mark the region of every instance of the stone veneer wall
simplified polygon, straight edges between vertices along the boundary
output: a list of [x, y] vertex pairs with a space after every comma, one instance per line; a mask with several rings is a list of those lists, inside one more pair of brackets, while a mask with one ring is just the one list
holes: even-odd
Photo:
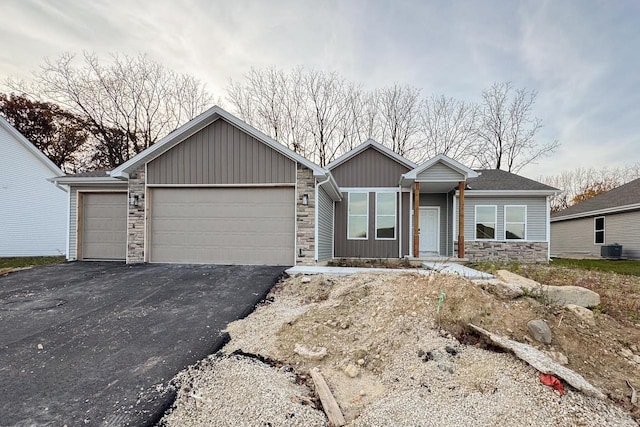
[[[298, 164], [297, 169], [296, 213], [296, 264], [311, 265], [315, 264], [315, 179], [311, 170], [302, 165]], [[307, 207], [302, 204], [302, 196], [307, 193], [309, 199]]]
[[[465, 241], [465, 257], [471, 262], [482, 262], [486, 261], [507, 262], [515, 261], [525, 263], [548, 263], [548, 243], [544, 242], [516, 242], [512, 241], [508, 242], [500, 241]], [[457, 243], [455, 243], [455, 249], [457, 253]]]
[[135, 171], [129, 174], [128, 186], [129, 196], [129, 200], [134, 195], [138, 195], [138, 206], [133, 207], [128, 204], [127, 239], [127, 257], [126, 262], [130, 264], [135, 263], [141, 263], [145, 262], [144, 246], [145, 226], [145, 170], [144, 165]]

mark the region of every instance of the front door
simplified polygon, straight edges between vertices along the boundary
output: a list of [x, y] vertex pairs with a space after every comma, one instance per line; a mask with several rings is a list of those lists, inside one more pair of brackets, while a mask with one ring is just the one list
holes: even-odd
[[419, 253], [439, 253], [439, 207], [420, 207], [419, 218]]

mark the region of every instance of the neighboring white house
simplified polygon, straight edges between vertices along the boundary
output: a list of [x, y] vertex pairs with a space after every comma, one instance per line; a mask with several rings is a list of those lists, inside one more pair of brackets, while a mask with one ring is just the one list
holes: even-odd
[[66, 190], [49, 181], [50, 178], [65, 174], [39, 150], [4, 119], [0, 116], [0, 257], [27, 256], [48, 256], [65, 254], [67, 234], [68, 196]]

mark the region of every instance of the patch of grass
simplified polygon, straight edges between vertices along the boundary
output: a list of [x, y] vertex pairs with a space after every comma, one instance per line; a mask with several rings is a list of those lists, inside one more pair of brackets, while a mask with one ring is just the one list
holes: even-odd
[[612, 260], [590, 259], [570, 259], [556, 258], [551, 261], [549, 265], [577, 269], [581, 269], [585, 270], [609, 272], [636, 276], [640, 276], [640, 261], [634, 260]]
[[0, 269], [5, 269], [20, 268], [38, 266], [48, 265], [60, 263], [65, 262], [65, 256], [52, 256], [50, 257], [14, 257], [0, 258]]

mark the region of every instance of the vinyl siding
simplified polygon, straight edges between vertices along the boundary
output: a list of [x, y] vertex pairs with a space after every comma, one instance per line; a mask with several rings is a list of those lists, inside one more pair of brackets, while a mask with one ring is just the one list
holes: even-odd
[[69, 252], [66, 257], [71, 260], [77, 259], [77, 252], [78, 206], [77, 204], [79, 191], [122, 191], [127, 192], [127, 187], [125, 181], [123, 184], [117, 185], [91, 186], [70, 186], [69, 203], [69, 222], [68, 226], [69, 232]]
[[68, 193], [46, 180], [57, 175], [27, 148], [4, 128], [0, 128], [0, 257], [25, 256], [47, 256], [62, 255], [66, 254], [67, 212]]
[[[504, 241], [505, 224], [504, 223], [504, 205], [523, 205], [527, 206], [527, 216], [526, 241], [546, 241], [546, 197], [473, 197], [467, 196], [465, 199], [465, 208], [464, 217], [465, 225], [464, 235], [466, 241], [470, 241], [475, 240], [475, 206], [480, 205], [493, 205], [497, 206], [496, 240]], [[456, 208], [456, 212], [458, 212], [459, 204]]]
[[318, 257], [317, 261], [322, 262], [332, 259], [333, 255], [333, 235], [334, 213], [334, 207], [333, 202], [326, 192], [323, 187], [319, 187], [318, 190], [318, 243]]
[[409, 171], [409, 169], [371, 146], [352, 158], [332, 169], [331, 171], [337, 183], [341, 187], [398, 187], [401, 175]]
[[216, 184], [295, 183], [296, 175], [296, 163], [253, 137], [222, 119], [219, 119], [177, 145], [151, 162], [147, 166], [147, 184], [181, 184], [185, 185]]
[[[589, 256], [600, 257], [601, 245], [594, 244], [594, 217], [551, 222], [551, 256], [569, 255], [578, 256]], [[640, 211], [605, 215], [605, 244], [617, 243], [623, 245], [622, 256], [633, 259], [640, 259]]]
[[451, 195], [447, 198], [447, 193], [420, 193], [420, 206], [431, 206], [440, 208], [440, 221], [439, 228], [440, 234], [439, 238], [440, 244], [440, 254], [446, 256], [452, 256], [453, 252], [452, 228], [453, 224], [453, 208], [453, 196]]
[[417, 181], [461, 181], [465, 181], [465, 176], [462, 174], [452, 169], [441, 162], [437, 162], [427, 169], [423, 171], [417, 175]]
[[[334, 232], [335, 246], [335, 257], [342, 257], [371, 258], [398, 258], [398, 229], [396, 229], [396, 239], [392, 240], [375, 240], [375, 201], [376, 199], [374, 191], [369, 193], [369, 207], [368, 240], [351, 240], [347, 239], [347, 229], [348, 197], [348, 193], [343, 192], [343, 201], [335, 203], [335, 228]], [[396, 220], [396, 228], [399, 225], [398, 216], [399, 211], [397, 211]]]

